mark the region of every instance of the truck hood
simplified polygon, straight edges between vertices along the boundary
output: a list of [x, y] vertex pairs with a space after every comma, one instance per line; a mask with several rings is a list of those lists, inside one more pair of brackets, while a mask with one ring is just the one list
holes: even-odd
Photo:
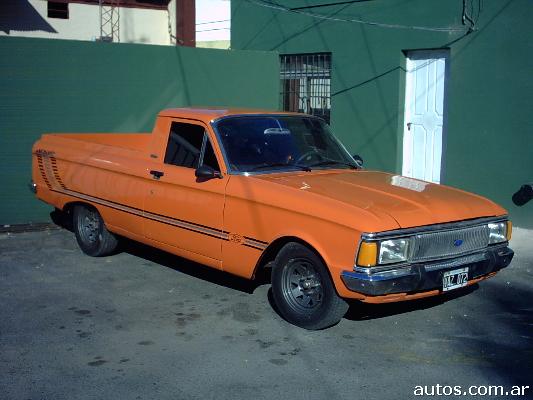
[[472, 219], [481, 217], [500, 216], [507, 213], [504, 209], [487, 199], [477, 195], [443, 185], [435, 184], [397, 175], [373, 171], [331, 170], [293, 174], [259, 175], [258, 178], [267, 180], [302, 191], [306, 191], [335, 200], [345, 204], [378, 214], [386, 213], [395, 220], [400, 228], [404, 228]]

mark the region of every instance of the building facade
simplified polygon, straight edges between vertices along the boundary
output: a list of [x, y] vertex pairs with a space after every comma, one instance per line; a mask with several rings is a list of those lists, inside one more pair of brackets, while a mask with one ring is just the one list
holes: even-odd
[[[0, 36], [7, 36], [58, 39], [92, 41], [104, 40], [113, 42], [164, 45], [180, 45], [227, 49], [230, 45], [230, 2], [225, 0], [130, 0], [103, 0], [100, 8], [100, 0], [2, 0], [0, 4]], [[177, 20], [184, 9], [176, 9], [185, 5], [190, 13], [184, 16], [191, 25], [192, 35], [196, 35], [196, 40], [186, 43], [181, 43], [176, 30]]]
[[149, 1], [109, 1], [105, 3], [104, 12], [102, 17], [98, 0], [77, 1], [9, 0], [0, 6], [1, 13], [0, 22], [0, 35], [41, 38], [95, 41], [101, 39], [101, 21], [103, 22], [104, 36], [109, 36], [114, 29], [113, 41], [127, 43], [140, 43], [166, 45], [171, 43], [172, 25], [175, 19], [172, 10], [168, 8], [169, 0]]
[[522, 184], [533, 181], [533, 124], [530, 114], [533, 107], [533, 29], [530, 22], [533, 18], [533, 8], [528, 0], [449, 0], [293, 1], [233, 0], [232, 5], [232, 48], [277, 51], [280, 55], [280, 108], [317, 114], [329, 120], [335, 133], [348, 145], [349, 150], [362, 156], [367, 167], [450, 185], [484, 195], [505, 206], [518, 225], [533, 227], [533, 206], [516, 207], [510, 197]]

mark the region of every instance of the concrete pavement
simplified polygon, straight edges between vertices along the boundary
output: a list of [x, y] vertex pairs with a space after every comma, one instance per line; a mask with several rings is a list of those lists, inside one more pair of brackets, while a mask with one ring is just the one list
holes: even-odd
[[443, 298], [376, 306], [354, 304], [339, 325], [323, 331], [309, 332], [290, 325], [279, 317], [269, 303], [269, 285], [256, 285], [141, 245], [130, 245], [127, 251], [108, 258], [90, 258], [81, 253], [71, 232], [62, 230], [0, 235], [0, 399], [267, 399], [395, 399], [412, 398], [416, 385], [511, 385], [531, 385], [533, 372], [533, 232], [516, 228], [512, 245], [517, 254], [511, 266], [493, 278], [467, 290], [457, 291]]

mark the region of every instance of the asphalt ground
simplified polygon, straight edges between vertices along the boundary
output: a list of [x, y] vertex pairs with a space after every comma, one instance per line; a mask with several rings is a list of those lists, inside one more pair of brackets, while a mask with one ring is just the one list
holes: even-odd
[[[468, 289], [460, 289], [444, 297], [378, 306], [354, 303], [346, 316], [337, 326], [321, 331], [306, 331], [286, 323], [272, 308], [267, 284], [257, 285], [138, 244], [130, 243], [123, 252], [107, 258], [91, 258], [81, 253], [71, 232], [60, 230], [0, 235], [0, 399], [293, 399], [413, 399], [417, 386], [460, 386], [465, 390], [472, 385], [501, 385], [510, 390], [513, 385], [533, 385], [533, 231], [516, 229], [511, 244], [517, 255], [510, 266], [494, 277]], [[512, 398], [532, 398], [531, 388], [527, 395]], [[483, 398], [507, 398], [503, 396], [487, 396]]]

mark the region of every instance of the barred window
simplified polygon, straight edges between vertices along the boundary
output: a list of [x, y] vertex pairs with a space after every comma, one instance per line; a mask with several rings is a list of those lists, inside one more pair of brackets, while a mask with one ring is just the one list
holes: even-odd
[[302, 54], [280, 55], [281, 103], [282, 110], [288, 111], [301, 112], [321, 117], [329, 123], [330, 119], [331, 101], [331, 53], [314, 53], [310, 54]]

